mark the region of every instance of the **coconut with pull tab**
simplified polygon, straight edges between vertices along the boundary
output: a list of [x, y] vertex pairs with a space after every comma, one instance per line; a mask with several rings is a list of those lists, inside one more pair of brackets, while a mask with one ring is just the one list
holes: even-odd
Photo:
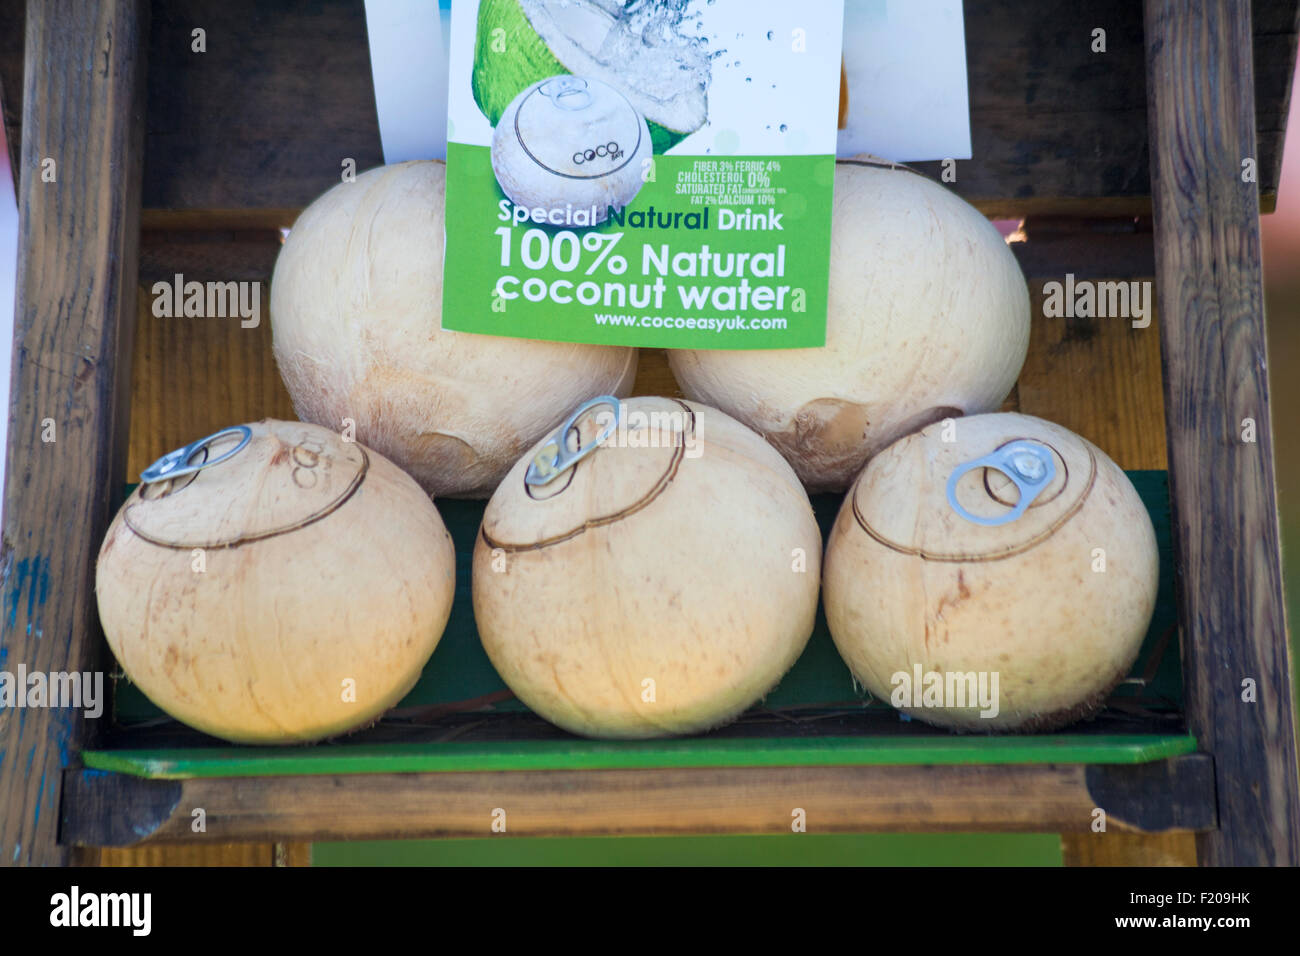
[[891, 445], [869, 462], [844, 501], [829, 540], [824, 571], [824, 601], [830, 633], [853, 674], [872, 694], [931, 724], [970, 731], [1055, 729], [1092, 714], [1132, 666], [1152, 616], [1158, 580], [1157, 544], [1150, 517], [1127, 475], [1099, 449], [1063, 427], [1022, 414], [989, 414], [932, 425]]
[[560, 225], [591, 226], [605, 221], [610, 207], [621, 208], [631, 202], [644, 182], [646, 162], [651, 155], [651, 140], [645, 121], [623, 96], [600, 81], [562, 74], [528, 86], [508, 107], [494, 131], [490, 156], [494, 174], [505, 195], [516, 205], [528, 211], [532, 222]]
[[566, 730], [593, 737], [641, 738], [697, 732], [726, 723], [769, 691], [796, 660], [812, 631], [818, 596], [820, 536], [808, 499], [790, 467], [762, 438], [724, 414], [696, 403], [660, 398], [604, 398], [586, 404], [515, 465], [488, 504], [473, 558], [473, 596], [476, 620], [484, 648], [507, 685], [533, 710]]
[[864, 158], [836, 163], [825, 347], [787, 350], [669, 350], [669, 363], [686, 396], [716, 406], [763, 434], [788, 460], [810, 491], [843, 491], [873, 454], [930, 422], [996, 410], [1013, 387], [1027, 354], [1030, 324], [1029, 292], [1017, 261], [996, 229], [973, 207], [942, 186], [904, 167]]
[[454, 553], [451, 540], [431, 500], [410, 477], [377, 453], [314, 424], [268, 420], [219, 432], [155, 462], [115, 517], [101, 547], [96, 572], [96, 594], [104, 633], [125, 674], [160, 708], [189, 726], [234, 742], [268, 744], [303, 742], [329, 737], [369, 724], [411, 690], [436, 646], [448, 619], [454, 588]]

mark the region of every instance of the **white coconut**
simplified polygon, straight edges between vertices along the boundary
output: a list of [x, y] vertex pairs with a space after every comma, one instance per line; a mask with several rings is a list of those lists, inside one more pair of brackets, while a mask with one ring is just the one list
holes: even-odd
[[339, 431], [355, 422], [355, 438], [393, 460], [433, 495], [486, 497], [521, 453], [581, 399], [598, 392], [627, 393], [636, 375], [635, 349], [544, 342], [442, 330], [445, 165], [438, 161], [416, 161], [373, 169], [327, 191], [300, 215], [277, 260], [270, 292], [275, 357], [299, 418]]
[[[818, 599], [820, 534], [806, 495], [790, 468], [761, 437], [713, 408], [662, 398], [633, 398], [624, 403], [627, 428], [547, 485], [529, 489], [524, 478], [536, 449], [516, 464], [487, 506], [474, 557], [473, 596], [477, 627], [488, 655], [505, 682], [531, 709], [568, 731], [593, 737], [638, 738], [690, 733], [723, 724], [760, 699], [796, 661], [813, 629]], [[569, 432], [571, 439], [590, 446], [597, 430], [589, 417]]]
[[591, 226], [606, 220], [609, 207], [621, 208], [632, 201], [643, 183], [643, 164], [651, 155], [651, 139], [646, 123], [622, 94], [596, 80], [562, 74], [531, 85], [510, 103], [494, 131], [491, 149], [492, 170], [505, 195], [517, 205], [553, 213], [564, 213], [566, 221], [575, 214]]
[[763, 434], [782, 452], [811, 491], [843, 491], [874, 451], [935, 420], [996, 410], [1013, 387], [1026, 356], [1029, 334], [1029, 296], [1020, 267], [995, 228], [975, 209], [948, 190], [911, 171], [868, 161], [838, 162], [835, 177], [826, 346], [819, 348], [788, 350], [669, 350], [669, 363], [686, 396], [716, 406]]
[[[915, 686], [914, 674], [983, 675], [990, 692], [997, 674], [997, 714], [983, 717], [979, 704], [901, 707], [915, 717], [940, 726], [976, 731], [1054, 729], [1093, 713], [1132, 666], [1152, 616], [1158, 580], [1158, 548], [1149, 515], [1125, 473], [1098, 448], [1064, 428], [1023, 414], [990, 414], [957, 420], [954, 435], [938, 423], [895, 443], [870, 461], [846, 497], [827, 545], [823, 600], [834, 641], [857, 679], [877, 698], [916, 705], [916, 700], [893, 696]], [[1024, 438], [1042, 444], [1056, 473], [1018, 518], [995, 526], [980, 525], [958, 513], [949, 503], [946, 485], [957, 468]], [[960, 476], [953, 489], [958, 504], [976, 518], [1004, 520], [1020, 498], [1016, 487], [1000, 470], [978, 467]]]
[[[95, 590], [104, 633], [123, 670], [151, 701], [178, 720], [215, 736], [242, 743], [277, 744], [316, 740], [367, 725], [402, 698], [415, 683], [442, 635], [453, 599], [455, 559], [452, 542], [431, 500], [409, 476], [379, 454], [315, 425], [268, 420], [251, 425], [252, 439], [241, 451], [188, 477], [140, 485], [117, 513], [100, 548]], [[208, 453], [214, 458], [236, 445], [233, 437], [216, 442]]]

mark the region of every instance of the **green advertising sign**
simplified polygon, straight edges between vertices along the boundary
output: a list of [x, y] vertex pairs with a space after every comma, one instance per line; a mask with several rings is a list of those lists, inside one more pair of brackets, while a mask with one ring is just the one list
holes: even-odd
[[443, 326], [457, 331], [584, 343], [702, 349], [765, 349], [821, 346], [825, 337], [842, 1], [820, 0], [797, 9], [778, 1], [701, 3], [673, 0], [620, 7], [586, 0], [459, 0], [453, 5]]

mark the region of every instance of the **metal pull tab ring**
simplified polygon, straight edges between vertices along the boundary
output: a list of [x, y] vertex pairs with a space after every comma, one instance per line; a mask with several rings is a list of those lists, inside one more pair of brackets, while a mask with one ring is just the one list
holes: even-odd
[[[946, 488], [949, 505], [964, 519], [983, 526], [998, 526], [1012, 522], [1022, 516], [1036, 497], [1052, 482], [1056, 472], [1051, 450], [1040, 442], [1024, 439], [1011, 442], [980, 458], [960, 465], [951, 474]], [[956, 499], [956, 485], [965, 474], [979, 467], [995, 469], [1008, 477], [1019, 489], [1019, 500], [1011, 511], [998, 517], [983, 517], [970, 513]]]
[[[146, 484], [172, 479], [194, 473], [225, 461], [245, 447], [251, 439], [252, 433], [248, 426], [241, 425], [227, 428], [195, 441], [180, 449], [167, 453], [141, 472], [141, 483]], [[215, 458], [191, 464], [189, 459], [222, 438], [231, 435], [240, 435], [240, 440], [235, 447]]]
[[[547, 440], [535, 455], [525, 474], [525, 484], [532, 486], [542, 486], [551, 482], [597, 448], [617, 430], [621, 417], [621, 402], [616, 396], [604, 395], [589, 400], [578, 407], [570, 416]], [[568, 448], [566, 439], [569, 432], [590, 409], [606, 405], [612, 407], [614, 412], [612, 420], [591, 443], [572, 452]]]
[[575, 76], [556, 76], [540, 84], [539, 91], [550, 99], [557, 108], [569, 111], [579, 111], [587, 108], [592, 103], [592, 96], [588, 89], [588, 83], [584, 78]]

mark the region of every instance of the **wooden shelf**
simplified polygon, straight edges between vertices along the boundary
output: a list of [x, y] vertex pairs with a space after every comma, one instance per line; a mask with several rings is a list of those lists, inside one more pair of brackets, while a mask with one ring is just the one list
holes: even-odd
[[[1098, 805], [1141, 833], [1210, 827], [1214, 818], [1212, 770], [1180, 723], [1178, 655], [1168, 639], [1174, 617], [1167, 480], [1163, 471], [1132, 471], [1131, 476], [1153, 518], [1162, 555], [1160, 603], [1129, 684], [1120, 687], [1097, 718], [1056, 734], [1017, 736], [954, 735], [901, 717], [856, 689], [820, 613], [805, 655], [764, 703], [728, 726], [698, 737], [640, 742], [583, 740], [555, 728], [515, 701], [480, 648], [467, 583], [483, 502], [438, 502], [456, 549], [459, 587], [444, 637], [417, 687], [378, 725], [333, 742], [301, 747], [238, 747], [204, 736], [171, 720], [124, 680], [116, 683], [114, 721], [98, 748], [82, 751], [85, 773], [72, 773], [64, 799], [64, 842], [136, 841], [353, 839], [362, 837], [485, 835], [495, 806], [522, 810], [511, 832], [545, 835], [606, 833], [781, 832], [794, 806], [815, 805], [819, 832], [913, 829], [1087, 832]], [[839, 495], [813, 497], [814, 511], [825, 535], [841, 506]], [[1151, 816], [1151, 807], [1164, 804], [1171, 781], [1180, 789], [1175, 817]], [[195, 806], [206, 810], [208, 831], [196, 835], [186, 822]], [[132, 806], [130, 830], [120, 833], [122, 807]]]
[[[506, 832], [517, 836], [790, 833], [796, 809], [804, 810], [810, 833], [890, 831], [1092, 832], [1098, 809], [1105, 810], [1106, 832], [1162, 833], [1211, 830], [1216, 822], [1214, 773], [1210, 757], [1195, 754], [1134, 765], [1025, 764], [930, 766], [687, 767], [652, 769], [315, 774], [154, 780], [94, 769], [65, 771], [60, 839], [72, 845], [123, 846], [141, 843], [414, 838], [491, 836], [494, 814], [505, 811]], [[205, 830], [194, 832], [195, 810], [202, 808]]]
[[[438, 501], [458, 548], [459, 607], [425, 676], [393, 716], [344, 741], [290, 751], [230, 747], [181, 729], [121, 682], [111, 727], [53, 710], [0, 719], [0, 863], [68, 863], [73, 846], [488, 835], [498, 807], [512, 835], [787, 833], [799, 807], [813, 832], [982, 830], [1079, 834], [1070, 857], [1100, 862], [1124, 856], [1091, 840], [1097, 809], [1106, 811], [1108, 846], [1141, 846], [1148, 862], [1166, 851], [1136, 834], [1197, 835], [1201, 863], [1300, 862], [1300, 806], [1281, 595], [1256, 214], [1275, 201], [1297, 38], [1297, 0], [1026, 2], [966, 0], [973, 159], [960, 161], [951, 188], [991, 217], [1031, 216], [1017, 254], [1029, 277], [1158, 277], [1159, 317], [1138, 334], [1120, 322], [1046, 318], [1036, 285], [1030, 356], [1006, 408], [1049, 418], [1088, 437], [1129, 470], [1154, 515], [1163, 554], [1157, 614], [1137, 666], [1098, 720], [1057, 735], [1016, 738], [953, 738], [863, 705], [821, 622], [805, 655], [760, 710], [705, 738], [640, 744], [593, 743], [564, 736], [512, 702], [479, 648], [468, 606], [467, 547], [481, 506]], [[95, 670], [106, 658], [94, 611], [93, 562], [125, 476], [169, 449], [234, 422], [293, 415], [270, 355], [270, 324], [233, 333], [213, 323], [165, 323], [151, 316], [136, 284], [155, 274], [268, 282], [282, 224], [337, 179], [345, 156], [364, 169], [381, 162], [361, 1], [103, 0], [89, 15], [68, 0], [0, 6], [0, 105], [19, 183], [21, 233], [3, 550], [6, 616], [0, 651], [34, 670]], [[676, 388], [663, 362], [645, 364], [637, 391], [671, 394]], [[209, 53], [188, 53], [193, 24], [206, 27]], [[58, 159], [57, 188], [36, 175], [45, 157]], [[1235, 438], [1243, 417], [1260, 422], [1257, 443]], [[1239, 701], [1243, 674], [1258, 680], [1257, 702]], [[39, 440], [49, 417], [57, 415], [58, 443]], [[1107, 53], [1091, 52], [1094, 28], [1107, 30]], [[1257, 182], [1240, 179], [1245, 157], [1257, 160]], [[824, 528], [837, 505], [817, 504]]]

